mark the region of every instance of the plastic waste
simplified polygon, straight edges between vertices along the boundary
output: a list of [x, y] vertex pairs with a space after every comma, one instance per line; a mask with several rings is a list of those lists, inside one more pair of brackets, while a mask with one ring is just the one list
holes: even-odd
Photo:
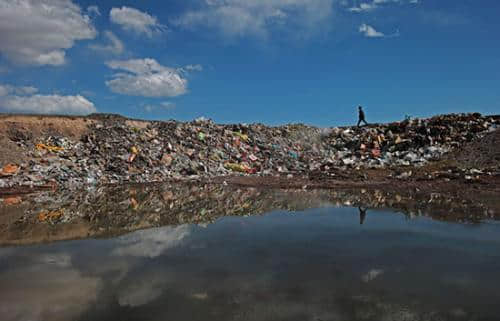
[[64, 148], [56, 146], [52, 146], [41, 143], [37, 143], [39, 144], [36, 144], [36, 149], [39, 150], [47, 150], [51, 152], [56, 152], [65, 150], [64, 149]]

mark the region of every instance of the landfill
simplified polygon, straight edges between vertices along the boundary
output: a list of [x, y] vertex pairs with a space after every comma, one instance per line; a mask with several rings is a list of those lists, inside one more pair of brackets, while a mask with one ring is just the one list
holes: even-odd
[[316, 173], [327, 175], [331, 173], [353, 169], [409, 168], [397, 178], [411, 177], [411, 169], [436, 161], [467, 143], [497, 130], [500, 120], [475, 113], [441, 115], [425, 119], [418, 118], [385, 124], [373, 124], [361, 127], [318, 128], [301, 124], [295, 124], [272, 127], [261, 124], [237, 124], [231, 125], [217, 124], [208, 119], [202, 118], [189, 122], [167, 121], [139, 121], [131, 122], [122, 117], [97, 117], [98, 121], [89, 122], [87, 133], [78, 138], [61, 135], [49, 135], [38, 137], [18, 132], [10, 138], [25, 152], [28, 160], [17, 163], [0, 163], [0, 188], [9, 188], [17, 186], [37, 187], [63, 186], [70, 188], [85, 185], [96, 185], [155, 182], [234, 175], [281, 176], [291, 177]]

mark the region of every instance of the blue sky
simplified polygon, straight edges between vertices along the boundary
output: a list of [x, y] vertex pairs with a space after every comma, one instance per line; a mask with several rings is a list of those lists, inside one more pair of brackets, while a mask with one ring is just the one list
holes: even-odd
[[500, 18], [499, 1], [445, 0], [197, 0], [138, 1], [2, 0], [0, 5], [0, 112], [19, 112], [84, 114], [95, 111], [117, 113], [136, 118], [189, 120], [202, 116], [224, 123], [238, 122], [276, 124], [299, 122], [321, 126], [344, 125], [356, 122], [356, 105], [364, 105], [369, 123], [400, 120], [406, 115], [421, 117], [442, 113], [475, 111], [487, 114], [500, 114]]

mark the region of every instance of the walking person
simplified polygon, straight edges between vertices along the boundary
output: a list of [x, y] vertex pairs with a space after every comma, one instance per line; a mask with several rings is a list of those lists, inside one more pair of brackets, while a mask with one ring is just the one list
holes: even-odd
[[357, 127], [360, 127], [360, 123], [363, 122], [364, 122], [365, 125], [369, 125], [368, 124], [365, 119], [365, 115], [363, 110], [362, 107], [363, 106], [358, 106], [358, 110], [359, 114], [358, 120]]
[[360, 219], [360, 224], [361, 226], [364, 222], [366, 217], [367, 212], [367, 208], [358, 207]]

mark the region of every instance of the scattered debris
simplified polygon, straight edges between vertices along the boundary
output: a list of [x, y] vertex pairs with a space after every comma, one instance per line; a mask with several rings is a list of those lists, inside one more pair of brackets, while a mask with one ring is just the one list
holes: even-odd
[[22, 201], [21, 197], [17, 196], [12, 196], [14, 197], [8, 197], [4, 199], [3, 200], [3, 204], [6, 205], [16, 205], [22, 203]]
[[17, 174], [19, 170], [19, 166], [18, 166], [14, 164], [7, 164], [1, 169], [0, 174], [0, 176], [11, 176]]
[[52, 221], [52, 222], [60, 218], [63, 214], [63, 210], [61, 209], [57, 210], [49, 211], [41, 211], [38, 215], [38, 220], [42, 222], [48, 221]]

